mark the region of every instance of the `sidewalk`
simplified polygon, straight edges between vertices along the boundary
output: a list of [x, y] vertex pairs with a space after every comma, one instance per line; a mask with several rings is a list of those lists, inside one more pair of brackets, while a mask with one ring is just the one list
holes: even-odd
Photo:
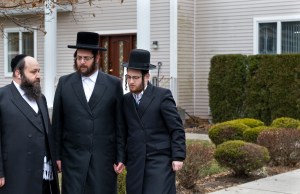
[[[296, 170], [268, 177], [257, 180], [243, 184], [217, 191], [209, 193], [210, 194], [300, 194], [300, 169]], [[210, 140], [208, 136], [209, 135], [204, 134], [190, 133], [186, 133], [186, 139], [190, 139], [195, 140], [195, 139], [204, 140]]]
[[197, 140], [206, 140], [210, 141], [210, 140], [207, 134], [203, 134], [193, 133], [186, 133], [186, 139]]
[[233, 187], [228, 188], [214, 192], [208, 193], [211, 194], [300, 194], [300, 169], [299, 169], [297, 170], [296, 170], [268, 177], [243, 184]]

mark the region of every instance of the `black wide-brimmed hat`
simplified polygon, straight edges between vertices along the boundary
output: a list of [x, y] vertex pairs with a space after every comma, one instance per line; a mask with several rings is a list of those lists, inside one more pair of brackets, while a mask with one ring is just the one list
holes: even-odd
[[145, 70], [149, 70], [154, 69], [157, 67], [154, 65], [150, 64], [150, 52], [146, 50], [140, 49], [135, 49], [131, 51], [129, 58], [129, 62], [127, 63], [123, 63], [122, 66], [130, 69]]
[[77, 38], [76, 45], [68, 45], [68, 48], [83, 49], [92, 50], [96, 50], [105, 51], [108, 49], [101, 47], [99, 47], [99, 35], [98, 33], [90, 32], [78, 32], [77, 34]]

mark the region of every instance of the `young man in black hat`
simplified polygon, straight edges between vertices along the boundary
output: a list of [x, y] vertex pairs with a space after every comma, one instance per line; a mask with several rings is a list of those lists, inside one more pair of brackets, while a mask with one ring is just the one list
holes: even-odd
[[116, 182], [117, 178], [116, 174], [122, 172], [124, 166], [126, 137], [123, 122], [122, 107], [123, 91], [121, 81], [116, 77], [104, 73], [98, 70], [97, 65], [100, 57], [99, 52], [107, 49], [99, 47], [99, 34], [91, 32], [78, 32], [76, 45], [70, 45], [67, 47], [75, 49], [75, 66], [76, 72], [60, 78], [55, 94], [52, 120], [54, 131], [56, 134], [56, 140], [58, 156], [58, 165], [62, 172], [62, 193], [67, 194], [113, 194], [117, 193]]
[[11, 62], [11, 66], [13, 74], [13, 79], [12, 83], [0, 89], [0, 181], [0, 194], [19, 194], [23, 193], [30, 194], [59, 194], [57, 171], [55, 157], [54, 137], [51, 129], [47, 105], [45, 97], [41, 94], [40, 77], [40, 67], [36, 59], [30, 56], [20, 54], [14, 57]]
[[153, 86], [149, 81], [150, 77], [149, 70], [154, 69], [154, 65], [150, 64], [150, 52], [140, 49], [136, 49], [130, 52], [129, 62], [122, 65], [127, 68], [125, 87], [129, 86], [130, 92], [124, 95], [124, 114], [127, 125], [127, 131], [128, 135], [127, 144], [127, 159], [126, 168], [127, 170], [126, 185], [127, 194], [156, 194], [161, 193], [168, 194], [172, 194], [176, 193], [175, 182], [175, 172], [182, 168], [186, 153], [185, 148], [185, 134], [181, 119], [177, 111], [176, 105], [170, 90]]

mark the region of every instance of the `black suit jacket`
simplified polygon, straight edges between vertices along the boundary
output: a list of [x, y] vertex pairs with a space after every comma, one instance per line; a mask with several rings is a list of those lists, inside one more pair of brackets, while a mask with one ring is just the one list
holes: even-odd
[[[43, 164], [47, 145], [49, 148], [53, 164], [55, 164], [54, 139], [50, 124], [46, 100], [44, 96], [37, 100], [37, 104], [42, 115], [44, 128], [40, 126], [40, 121], [30, 106], [22, 97], [13, 83], [0, 89], [0, 133], [1, 137], [0, 142], [0, 177], [5, 177], [5, 183], [4, 187], [0, 188], [0, 194], [40, 193], [42, 193]], [[52, 188], [54, 193], [59, 193], [58, 186], [56, 169], [54, 169], [54, 175], [56, 183], [55, 188]]]
[[172, 161], [185, 160], [185, 134], [181, 119], [178, 113], [171, 91], [167, 89], [156, 87], [149, 83], [137, 108], [135, 101], [131, 93], [124, 94], [124, 114], [127, 125], [128, 132], [127, 147], [127, 194], [144, 193], [175, 193], [175, 173], [172, 172]]
[[56, 140], [58, 152], [58, 158], [62, 160], [62, 174], [63, 172], [62, 192], [66, 194], [71, 194], [82, 193], [84, 189], [86, 193], [116, 193], [116, 175], [113, 168], [113, 164], [117, 162], [124, 162], [125, 158], [125, 146], [126, 140], [125, 131], [123, 123], [122, 107], [123, 93], [121, 81], [117, 78], [99, 71], [92, 95], [88, 103], [86, 99], [82, 83], [81, 75], [76, 72], [60, 78], [55, 94], [53, 114], [53, 125], [56, 135]]

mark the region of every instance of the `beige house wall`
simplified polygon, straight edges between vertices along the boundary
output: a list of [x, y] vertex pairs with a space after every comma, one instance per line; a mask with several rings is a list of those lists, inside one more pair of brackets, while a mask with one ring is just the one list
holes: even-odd
[[178, 48], [178, 100], [177, 104], [187, 112], [193, 116], [196, 112], [194, 108], [195, 104], [194, 98], [195, 92], [194, 87], [195, 89], [195, 84], [194, 80], [195, 76], [194, 72], [195, 66], [195, 32], [195, 0], [179, 0], [178, 3]]
[[[208, 76], [210, 68], [210, 60], [214, 55], [223, 54], [253, 54], [254, 36], [254, 18], [263, 17], [271, 17], [299, 15], [300, 5], [300, 0], [255, 0], [251, 1], [247, 0], [177, 0], [177, 69], [177, 90], [178, 94], [177, 105], [186, 110], [189, 114], [203, 117], [204, 118], [210, 118], [209, 111]], [[92, 31], [100, 33], [110, 33], [119, 34], [133, 32], [137, 32], [137, 20], [136, 18], [137, 0], [124, 0], [122, 5], [120, 0], [95, 0], [91, 8], [88, 3], [81, 3], [74, 5], [73, 12], [68, 12], [58, 13], [57, 24], [57, 67], [56, 81], [61, 76], [73, 72], [73, 57], [74, 49], [67, 48], [67, 45], [72, 45], [76, 43], [76, 35], [78, 31]], [[162, 61], [160, 73], [160, 86], [170, 88], [171, 60], [171, 39], [170, 34], [172, 29], [171, 22], [171, 8], [172, 0], [150, 0], [150, 41], [151, 61], [155, 66]], [[44, 48], [44, 37], [42, 33], [38, 31], [37, 54], [37, 58], [41, 65], [42, 69], [42, 78], [45, 72], [43, 72]], [[0, 87], [5, 85], [11, 82], [11, 77], [4, 77], [4, 68], [3, 63], [0, 63]], [[4, 53], [3, 38], [0, 38], [0, 54], [3, 58]], [[159, 45], [158, 49], [152, 49], [151, 44], [154, 41], [158, 41]], [[13, 23], [3, 22], [5, 28], [16, 27]], [[157, 70], [152, 70], [151, 75], [157, 76]]]
[[[150, 45], [154, 41], [158, 41], [158, 47], [156, 50], [151, 47], [151, 61], [154, 65], [158, 66], [158, 62], [161, 62], [162, 64], [159, 74], [159, 86], [167, 88], [171, 87], [170, 86], [170, 4], [169, 0], [151, 0], [150, 19]], [[158, 68], [150, 72], [152, 76], [158, 76]]]
[[284, 1], [280, 0], [230, 0], [202, 0], [200, 1], [196, 0], [196, 24], [195, 57], [195, 100], [195, 114], [204, 117], [208, 117], [209, 107], [208, 80], [208, 76], [210, 68], [210, 60], [214, 55], [223, 54], [253, 54], [253, 39], [254, 33], [253, 20], [257, 17], [273, 17], [284, 16], [299, 15], [300, 5], [300, 1], [296, 0], [288, 0]]

